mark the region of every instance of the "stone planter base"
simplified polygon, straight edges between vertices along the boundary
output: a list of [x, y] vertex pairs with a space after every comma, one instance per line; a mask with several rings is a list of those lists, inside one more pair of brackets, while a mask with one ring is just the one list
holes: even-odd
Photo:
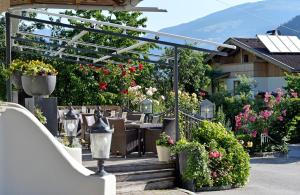
[[212, 191], [219, 191], [228, 190], [236, 188], [238, 188], [238, 186], [233, 186], [230, 185], [226, 186], [221, 186], [213, 187], [215, 186], [211, 187], [203, 187], [199, 189], [197, 189], [197, 192]]

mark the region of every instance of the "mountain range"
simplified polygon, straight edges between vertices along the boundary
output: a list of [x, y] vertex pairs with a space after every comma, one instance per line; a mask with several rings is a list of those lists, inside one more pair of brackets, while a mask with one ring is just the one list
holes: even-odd
[[[241, 4], [206, 16], [187, 23], [162, 29], [159, 31], [175, 34], [219, 42], [223, 42], [230, 37], [254, 37], [258, 34], [263, 34], [267, 31], [277, 29], [281, 30], [283, 34], [290, 34], [300, 36], [299, 32], [300, 30], [300, 7], [300, 0], [264, 0], [258, 2]], [[298, 32], [292, 31], [280, 25], [289, 26], [294, 29], [295, 27]], [[171, 39], [163, 39], [169, 41], [175, 41]]]

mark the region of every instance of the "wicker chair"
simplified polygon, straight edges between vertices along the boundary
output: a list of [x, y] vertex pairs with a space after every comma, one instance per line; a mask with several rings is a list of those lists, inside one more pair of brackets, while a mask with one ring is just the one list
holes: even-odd
[[85, 142], [85, 144], [89, 149], [90, 145], [90, 134], [89, 136], [90, 131], [90, 127], [95, 123], [95, 119], [93, 114], [87, 115], [89, 114], [86, 114], [82, 116], [83, 122], [82, 132], [81, 137]]
[[114, 128], [114, 132], [112, 136], [111, 151], [112, 154], [123, 155], [126, 159], [127, 154], [129, 154], [134, 151], [137, 151], [139, 142], [138, 137], [138, 130], [136, 129], [126, 129], [125, 124], [125, 120], [123, 119], [118, 119], [108, 118], [108, 121], [112, 129], [113, 128]]

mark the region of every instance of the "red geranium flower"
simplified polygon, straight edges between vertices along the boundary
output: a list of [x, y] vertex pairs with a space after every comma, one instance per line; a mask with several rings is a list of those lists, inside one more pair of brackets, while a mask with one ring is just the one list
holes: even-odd
[[108, 69], [104, 68], [103, 67], [102, 71], [104, 75], [106, 75], [110, 74], [110, 71]]
[[143, 64], [140, 63], [138, 66], [139, 70], [142, 71], [144, 67], [143, 68]]
[[99, 89], [102, 90], [106, 90], [108, 85], [106, 82], [100, 82], [99, 85]]
[[119, 68], [123, 69], [124, 67], [124, 65], [122, 64], [117, 65], [119, 66]]
[[131, 66], [130, 68], [129, 66], [129, 71], [132, 73], [136, 72], [136, 67], [135, 66]]
[[126, 89], [124, 89], [119, 92], [122, 94], [128, 94], [128, 90]]
[[122, 78], [123, 77], [126, 75], [126, 71], [124, 69], [121, 74]]

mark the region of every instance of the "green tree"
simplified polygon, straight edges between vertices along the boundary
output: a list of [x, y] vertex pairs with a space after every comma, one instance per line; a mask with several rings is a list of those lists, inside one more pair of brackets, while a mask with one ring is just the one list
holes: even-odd
[[[189, 49], [180, 49], [178, 50], [179, 56], [179, 83], [180, 89], [181, 89], [190, 93], [199, 93], [201, 89], [203, 89], [207, 87], [210, 83], [210, 78], [209, 76], [211, 71], [211, 67], [207, 64], [204, 63], [204, 54], [200, 52], [191, 50]], [[174, 49], [167, 48], [162, 59], [163, 60], [174, 56]], [[165, 67], [164, 72], [167, 80], [172, 79], [172, 69], [168, 68], [167, 70]], [[171, 90], [173, 85], [169, 85]], [[158, 70], [161, 75], [161, 70], [162, 69]], [[172, 62], [173, 60], [169, 61]], [[168, 82], [171, 83], [173, 82]]]

